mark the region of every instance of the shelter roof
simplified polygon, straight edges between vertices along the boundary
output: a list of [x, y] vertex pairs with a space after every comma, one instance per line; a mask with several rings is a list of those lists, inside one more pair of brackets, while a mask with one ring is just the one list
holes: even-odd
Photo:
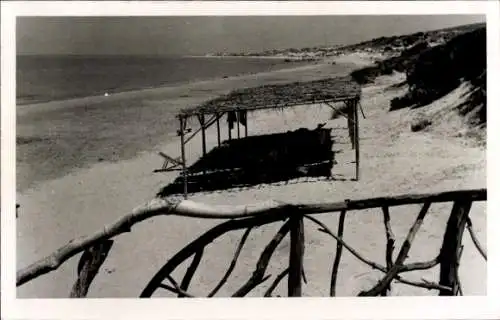
[[344, 101], [361, 97], [361, 87], [349, 77], [337, 77], [305, 82], [297, 82], [282, 84], [277, 84], [265, 85], [257, 87], [234, 90], [227, 94], [205, 102], [197, 106], [184, 109], [178, 115], [186, 117], [202, 114], [212, 114], [231, 111], [242, 110], [253, 110], [290, 107], [300, 105], [306, 105], [322, 103], [330, 103]]

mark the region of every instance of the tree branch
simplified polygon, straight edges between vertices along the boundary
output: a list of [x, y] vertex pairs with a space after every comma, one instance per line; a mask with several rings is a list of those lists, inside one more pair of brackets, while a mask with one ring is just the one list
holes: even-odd
[[216, 226], [209, 230], [187, 245], [170, 259], [154, 276], [140, 295], [140, 298], [151, 297], [158, 286], [168, 274], [172, 273], [175, 268], [187, 259], [199, 249], [208, 245], [215, 239], [229, 231], [258, 226], [277, 221], [286, 219], [285, 212], [274, 212], [267, 215], [231, 220], [227, 221]]
[[296, 211], [300, 214], [314, 214], [346, 210], [359, 210], [377, 207], [382, 205], [395, 206], [420, 203], [424, 200], [431, 202], [446, 202], [453, 201], [457, 198], [465, 198], [471, 201], [486, 201], [486, 189], [477, 189], [426, 194], [404, 195], [393, 197], [383, 197], [359, 200], [329, 203], [309, 204], [290, 204], [274, 201], [269, 201], [252, 205], [232, 206], [210, 206], [187, 200], [155, 199], [136, 209], [130, 214], [124, 216], [112, 224], [92, 235], [78, 238], [73, 240], [50, 255], [22, 269], [17, 272], [16, 286], [19, 286], [41, 275], [55, 270], [64, 262], [80, 252], [103, 240], [110, 239], [120, 234], [130, 231], [133, 225], [150, 218], [162, 215], [174, 215], [212, 219], [234, 219], [265, 215], [282, 212], [289, 210]]
[[89, 288], [91, 284], [108, 255], [113, 243], [113, 240], [105, 240], [86, 250], [83, 253], [78, 264], [78, 277], [70, 293], [70, 298], [82, 298], [86, 297]]
[[471, 217], [467, 217], [466, 225], [472, 240], [475, 246], [479, 252], [487, 262], [487, 256], [486, 252], [482, 246], [481, 245], [472, 227], [472, 222], [470, 218]]
[[289, 270], [289, 268], [283, 270], [276, 278], [266, 292], [265, 291], [264, 297], [271, 297], [272, 293], [282, 279], [288, 274]]
[[166, 290], [177, 294], [181, 294], [186, 297], [192, 298], [196, 297], [195, 296], [185, 291], [179, 289], [179, 290], [171, 286], [167, 285], [163, 283], [160, 283], [158, 287]]
[[430, 269], [438, 265], [440, 260], [440, 256], [439, 255], [432, 260], [424, 262], [417, 262], [408, 264], [401, 266], [400, 273], [413, 271]]
[[[203, 248], [196, 252], [194, 257], [190, 265], [187, 270], [183, 279], [181, 282], [180, 289], [186, 291], [188, 288], [193, 276], [197, 269], [202, 258], [204, 250], [203, 249]], [[184, 297], [182, 293], [179, 293], [178, 297]]]
[[[387, 269], [392, 268], [393, 264], [393, 254], [395, 242], [395, 237], [391, 227], [390, 220], [389, 206], [382, 206], [384, 225], [386, 233], [386, 263]], [[391, 289], [389, 284], [386, 289], [382, 291], [382, 296], [387, 296], [388, 292]]]
[[[331, 277], [330, 290], [330, 296], [333, 296], [332, 297], [336, 295], [336, 284], [338, 272], [339, 265], [340, 263], [343, 246], [340, 242], [337, 241], [336, 252], [332, 269]], [[340, 215], [339, 218], [338, 231], [337, 233], [340, 240], [343, 236], [345, 219], [347, 211], [343, 210]]]
[[232, 295], [232, 297], [243, 297], [259, 284], [261, 283], [268, 265], [271, 257], [275, 250], [279, 244], [290, 230], [290, 220], [287, 220], [266, 247], [262, 253], [257, 263], [256, 268], [251, 277], [243, 286]]
[[414, 223], [410, 229], [399, 253], [395, 263], [393, 267], [389, 269], [387, 273], [384, 278], [377, 283], [371, 290], [365, 291], [360, 292], [358, 296], [376, 296], [380, 294], [390, 283], [398, 274], [403, 266], [402, 265], [407, 256], [410, 249], [415, 236], [423, 222], [423, 220], [432, 202], [426, 201], [422, 207]]
[[322, 229], [319, 229], [319, 231], [326, 233], [333, 237], [334, 239], [340, 243], [352, 254], [361, 261], [375, 269], [379, 270], [386, 273], [386, 269], [381, 265], [371, 261], [363, 257], [355, 250], [336, 235], [323, 223], [317, 219], [308, 215], [305, 215], [304, 217], [319, 225]]
[[237, 260], [246, 241], [252, 229], [252, 227], [248, 228], [247, 228], [240, 241], [234, 255], [229, 267], [223, 277], [214, 289], [209, 293], [208, 297], [213, 297], [223, 285], [226, 282], [233, 270], [236, 265]]

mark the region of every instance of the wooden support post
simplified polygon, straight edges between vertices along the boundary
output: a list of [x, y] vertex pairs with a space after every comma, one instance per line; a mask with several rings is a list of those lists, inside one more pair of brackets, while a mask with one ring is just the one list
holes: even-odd
[[248, 113], [246, 109], [245, 112], [245, 137], [249, 136], [248, 135], [248, 122], [249, 124], [248, 117]]
[[217, 123], [217, 132], [218, 146], [222, 145], [221, 144], [220, 127], [219, 117], [219, 113], [216, 113], [217, 121], [216, 119]]
[[303, 267], [304, 245], [304, 230], [303, 217], [296, 212], [294, 212], [290, 218], [290, 240], [291, 238], [290, 247], [289, 267], [288, 284], [288, 297], [300, 297], [302, 294], [302, 283]]
[[187, 199], [188, 185], [187, 177], [186, 162], [185, 150], [184, 133], [184, 124], [185, 120], [181, 115], [179, 118], [180, 122], [180, 126], [181, 146], [181, 154], [182, 168], [184, 184], [184, 198]]
[[240, 137], [240, 111], [237, 111], [236, 113], [236, 117], [237, 131], [237, 136], [239, 140]]
[[[228, 141], [229, 140], [230, 142], [232, 138], [231, 133], [232, 129], [231, 131], [231, 124], [230, 124], [228, 120]], [[228, 112], [228, 119], [229, 120], [230, 115], [229, 114]]]
[[[339, 266], [341, 258], [343, 246], [341, 243], [337, 241], [336, 252], [332, 270], [330, 288], [330, 296], [336, 296], [336, 284], [338, 273]], [[346, 210], [342, 210], [339, 217], [339, 222], [337, 234], [340, 239], [342, 239], [344, 230], [345, 219], [347, 211]]]
[[206, 154], [206, 144], [205, 119], [204, 114], [201, 114], [198, 116], [199, 120], [202, 130], [202, 148], [203, 156], [207, 155]]
[[359, 166], [360, 168], [360, 164], [359, 135], [359, 126], [358, 105], [358, 101], [356, 100], [352, 103], [354, 110], [354, 118], [355, 124], [354, 122], [355, 128], [355, 147], [356, 167], [356, 181], [359, 181], [360, 177]]
[[458, 272], [462, 238], [468, 216], [472, 203], [470, 200], [457, 200], [454, 203], [447, 225], [440, 253], [440, 280], [439, 284], [451, 288], [451, 290], [440, 290], [439, 296], [456, 296], [459, 291], [459, 276]]

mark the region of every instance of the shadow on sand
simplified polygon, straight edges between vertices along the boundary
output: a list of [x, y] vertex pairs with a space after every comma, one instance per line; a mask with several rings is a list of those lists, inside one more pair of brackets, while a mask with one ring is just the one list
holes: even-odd
[[[188, 192], [192, 193], [250, 187], [262, 184], [268, 184], [287, 181], [303, 177], [324, 177], [332, 179], [331, 172], [334, 162], [333, 142], [331, 136], [331, 129], [319, 128], [312, 130], [302, 128], [297, 130], [283, 133], [246, 137], [225, 142], [213, 149], [187, 169]], [[181, 194], [184, 190], [184, 179], [181, 174], [170, 184], [162, 188], [156, 196], [163, 197], [174, 194]]]

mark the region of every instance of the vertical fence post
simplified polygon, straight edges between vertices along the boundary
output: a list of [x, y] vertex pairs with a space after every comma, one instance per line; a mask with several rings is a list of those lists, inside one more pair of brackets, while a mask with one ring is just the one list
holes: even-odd
[[[386, 265], [388, 271], [393, 267], [393, 254], [395, 241], [395, 237], [391, 227], [390, 218], [389, 206], [383, 204], [382, 208], [384, 224], [385, 229], [386, 233]], [[387, 296], [391, 289], [390, 284], [381, 292], [381, 296]]]
[[237, 136], [239, 140], [240, 136], [240, 111], [238, 111], [240, 110], [236, 111], [236, 116], [237, 132]]
[[[336, 296], [336, 284], [338, 273], [343, 247], [341, 243], [337, 241], [336, 252], [331, 275], [330, 292], [330, 296]], [[340, 239], [344, 238], [343, 237], [345, 221], [347, 210], [342, 210], [339, 217], [339, 221], [337, 234]]]
[[304, 245], [304, 224], [302, 215], [297, 212], [293, 212], [290, 218], [290, 251], [289, 264], [288, 287], [288, 297], [300, 297], [302, 294], [302, 282], [303, 267]]
[[220, 123], [219, 119], [220, 117], [219, 113], [216, 113], [217, 121], [216, 119], [217, 123], [217, 132], [218, 146], [222, 145], [221, 144], [220, 127]]
[[188, 185], [186, 167], [185, 145], [184, 138], [184, 127], [185, 119], [181, 116], [179, 116], [180, 126], [181, 146], [182, 169], [182, 170], [184, 186], [184, 198], [187, 199]]
[[354, 118], [355, 124], [354, 122], [355, 127], [354, 132], [355, 130], [355, 146], [356, 166], [356, 181], [359, 181], [360, 177], [359, 166], [360, 168], [360, 160], [359, 139], [359, 126], [358, 105], [358, 101], [354, 100], [352, 104], [354, 106], [352, 106], [354, 110]]
[[463, 200], [456, 200], [453, 205], [452, 211], [448, 220], [440, 254], [440, 280], [439, 284], [451, 288], [451, 290], [440, 290], [439, 296], [454, 296], [458, 294], [459, 290], [459, 277], [458, 272], [462, 238], [468, 215], [472, 205], [472, 201], [468, 199]]
[[249, 136], [248, 135], [248, 113], [246, 109], [245, 111], [245, 137]]
[[230, 120], [231, 116], [231, 111], [229, 111], [228, 114], [228, 140], [231, 141], [232, 137], [231, 132], [232, 132], [231, 128], [231, 124]]
[[207, 155], [206, 154], [206, 141], [205, 124], [205, 119], [204, 114], [200, 114], [199, 117], [199, 121], [201, 126], [202, 132], [202, 148], [203, 156]]

